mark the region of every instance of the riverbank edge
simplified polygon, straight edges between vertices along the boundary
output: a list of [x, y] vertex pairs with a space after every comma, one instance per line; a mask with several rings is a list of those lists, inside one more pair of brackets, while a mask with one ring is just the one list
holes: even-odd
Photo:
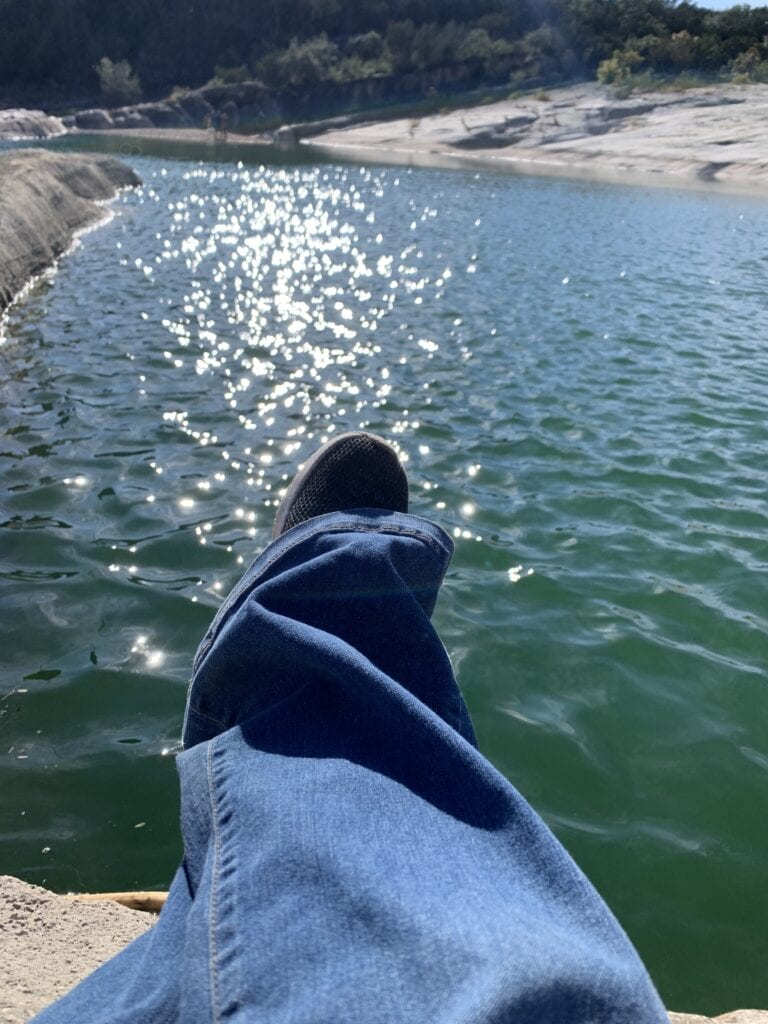
[[[149, 928], [155, 919], [153, 914], [128, 908], [114, 901], [57, 894], [11, 876], [0, 876], [0, 1020], [5, 1024], [22, 1024]], [[669, 1012], [670, 1024], [768, 1024], [768, 1011], [738, 1010], [712, 1018], [697, 1015]]]
[[[324, 155], [370, 162], [482, 170], [585, 181], [704, 190], [765, 198], [768, 194], [768, 146], [763, 128], [768, 118], [768, 85], [722, 85], [697, 88], [678, 93], [642, 92], [623, 99], [594, 82], [507, 98], [493, 103], [429, 115], [423, 118], [375, 121], [316, 132], [294, 130], [295, 142]], [[289, 127], [277, 134], [289, 139]]]
[[268, 157], [269, 150], [277, 148], [284, 152], [296, 147], [306, 154], [317, 153], [323, 160], [334, 159], [368, 165], [384, 165], [432, 169], [475, 171], [578, 182], [674, 189], [712, 194], [726, 194], [768, 199], [768, 181], [745, 184], [698, 179], [693, 173], [664, 173], [599, 166], [598, 162], [551, 162], [526, 156], [500, 156], [492, 152], [461, 153], [439, 148], [425, 150], [412, 148], [407, 145], [362, 144], [349, 140], [339, 141], [324, 138], [325, 129], [310, 132], [287, 144], [285, 132], [292, 131], [295, 126], [287, 125], [281, 138], [258, 135], [229, 134], [226, 139], [214, 137], [212, 132], [201, 129], [174, 128], [128, 129], [105, 129], [97, 133], [69, 132], [70, 138], [78, 135], [101, 136], [125, 142], [125, 156], [157, 156], [163, 147], [173, 148], [193, 144], [209, 147], [211, 160], [226, 159], [226, 154], [242, 147], [262, 151]]
[[[415, 117], [367, 117], [361, 112], [325, 120], [287, 124], [270, 133], [246, 135], [196, 127], [109, 127], [84, 132], [124, 140], [129, 155], [155, 152], [159, 144], [208, 143], [213, 158], [220, 159], [242, 147], [292, 149], [356, 162], [482, 171], [647, 187], [663, 187], [765, 198], [768, 194], [768, 148], [763, 127], [768, 119], [768, 85], [714, 85], [677, 92], [647, 91], [623, 98], [598, 83], [585, 83], [532, 92]], [[70, 135], [83, 134], [82, 129], [72, 128]]]
[[[328, 119], [283, 125], [273, 131], [247, 135], [211, 127], [210, 104], [174, 110], [159, 103], [154, 122], [147, 116], [152, 105], [108, 111], [94, 109], [55, 124], [41, 123], [42, 112], [6, 111], [11, 126], [36, 121], [39, 133], [61, 128], [70, 136], [102, 134], [125, 141], [125, 155], [142, 155], [142, 140], [148, 151], [164, 144], [207, 143], [215, 159], [241, 147], [293, 149], [304, 148], [326, 158], [340, 158], [357, 162], [477, 170], [639, 186], [658, 186], [732, 193], [764, 199], [768, 194], [768, 146], [763, 127], [768, 119], [768, 84], [718, 84], [677, 91], [648, 90], [625, 97], [593, 81], [509, 95], [505, 98], [448, 108], [421, 116], [387, 116], [383, 109], [371, 115], [358, 111]], [[231, 122], [239, 120], [235, 109]]]
[[0, 258], [0, 314], [41, 274], [54, 265], [59, 258], [68, 251], [79, 234], [105, 218], [104, 202], [112, 198], [123, 188], [141, 185], [141, 180], [130, 167], [111, 156], [55, 153], [43, 149], [27, 148], [0, 154], [0, 237], [4, 240]]

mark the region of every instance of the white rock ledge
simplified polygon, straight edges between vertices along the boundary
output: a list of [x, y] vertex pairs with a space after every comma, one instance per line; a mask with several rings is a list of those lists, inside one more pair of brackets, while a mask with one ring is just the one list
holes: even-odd
[[65, 134], [67, 130], [64, 124], [59, 118], [38, 110], [14, 109], [1, 109], [0, 114], [0, 138], [11, 139], [23, 139], [27, 138], [42, 139], [58, 135]]
[[728, 188], [732, 190], [768, 193], [768, 85], [722, 85], [677, 92], [647, 92], [622, 100], [596, 84], [585, 84], [507, 99], [499, 102], [417, 118], [373, 122], [327, 131], [305, 141], [328, 152], [374, 161], [445, 166], [482, 166], [519, 173], [607, 180], [625, 183]]

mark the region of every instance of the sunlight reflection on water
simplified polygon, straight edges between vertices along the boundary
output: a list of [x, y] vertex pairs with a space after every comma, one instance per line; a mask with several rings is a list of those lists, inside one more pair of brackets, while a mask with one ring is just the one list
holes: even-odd
[[[167, 280], [188, 282], [183, 293], [156, 299], [167, 307], [160, 321], [167, 334], [161, 350], [168, 367], [180, 377], [175, 391], [205, 392], [206, 401], [164, 407], [163, 421], [219, 456], [207, 476], [195, 481], [196, 490], [209, 494], [239, 475], [252, 493], [251, 502], [264, 508], [277, 505], [290, 475], [284, 471], [275, 481], [274, 458], [295, 464], [340, 427], [368, 428], [393, 391], [389, 362], [376, 338], [378, 325], [399, 306], [439, 300], [453, 271], [447, 264], [434, 279], [423, 268], [424, 251], [414, 242], [391, 252], [385, 228], [377, 224], [376, 201], [401, 182], [386, 173], [354, 168], [245, 168], [223, 170], [201, 165], [181, 174], [177, 196], [170, 201], [149, 183], [133, 199], [133, 203], [157, 207], [154, 258], [122, 256], [121, 266], [137, 270], [156, 289]], [[437, 338], [410, 334], [406, 345], [398, 346], [397, 365], [406, 365], [414, 347], [427, 362], [441, 349]], [[151, 464], [158, 479], [146, 501], [169, 500], [179, 481], [159, 463]], [[396, 447], [400, 435], [418, 428], [419, 423], [406, 406], [389, 430]], [[439, 214], [430, 204], [417, 211], [412, 198], [405, 203], [407, 216], [418, 213], [419, 224]], [[222, 429], [220, 410], [229, 408], [237, 424], [235, 435]], [[193, 513], [196, 499], [186, 494], [176, 499], [179, 511]], [[211, 524], [195, 527], [201, 545], [208, 544]], [[141, 373], [139, 397], [149, 396], [148, 375]], [[208, 426], [210, 404], [218, 410], [217, 426]], [[219, 521], [217, 534], [228, 527]]]

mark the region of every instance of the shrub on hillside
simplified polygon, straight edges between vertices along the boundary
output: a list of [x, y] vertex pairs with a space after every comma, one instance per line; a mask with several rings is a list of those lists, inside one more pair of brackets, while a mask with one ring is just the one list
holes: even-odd
[[728, 70], [732, 81], [739, 84], [754, 82], [768, 83], [768, 60], [763, 59], [757, 46], [753, 45], [730, 62]]
[[256, 63], [253, 70], [259, 78], [272, 86], [283, 87], [297, 87], [315, 84], [330, 79], [339, 59], [339, 49], [324, 33], [301, 43], [296, 37], [292, 38], [287, 49], [270, 54]]
[[120, 106], [138, 102], [142, 96], [142, 89], [138, 76], [133, 73], [130, 63], [124, 60], [114, 62], [106, 56], [100, 59], [95, 69], [99, 79], [101, 91], [107, 106]]
[[218, 65], [215, 66], [215, 72], [210, 84], [223, 85], [228, 85], [239, 84], [250, 80], [252, 76], [245, 64], [237, 66], [229, 67]]
[[627, 49], [625, 50], [615, 50], [612, 56], [600, 62], [597, 72], [598, 81], [604, 84], [622, 85], [631, 76], [635, 68], [643, 62], [641, 57], [635, 50]]

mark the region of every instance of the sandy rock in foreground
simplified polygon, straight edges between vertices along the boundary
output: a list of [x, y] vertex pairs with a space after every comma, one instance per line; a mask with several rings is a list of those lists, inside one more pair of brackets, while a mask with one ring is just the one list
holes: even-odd
[[671, 1024], [768, 1024], [768, 1011], [747, 1009], [743, 1009], [725, 1013], [714, 1018], [706, 1017], [694, 1014], [674, 1013], [669, 1014]]
[[155, 919], [152, 915], [130, 910], [111, 902], [91, 903], [75, 902], [9, 876], [0, 876], [0, 1023], [5, 1024], [21, 1024], [68, 990], [151, 926]]
[[46, 138], [65, 133], [66, 129], [62, 121], [57, 117], [49, 115], [39, 110], [13, 109], [2, 109], [0, 113], [0, 138]]
[[34, 149], [23, 149], [0, 155], [0, 237], [3, 243], [0, 253], [0, 311], [4, 308], [31, 279], [52, 264], [70, 245], [76, 233], [101, 218], [104, 213], [98, 202], [113, 197], [119, 188], [141, 184], [140, 180], [130, 167], [109, 156], [53, 153]]

